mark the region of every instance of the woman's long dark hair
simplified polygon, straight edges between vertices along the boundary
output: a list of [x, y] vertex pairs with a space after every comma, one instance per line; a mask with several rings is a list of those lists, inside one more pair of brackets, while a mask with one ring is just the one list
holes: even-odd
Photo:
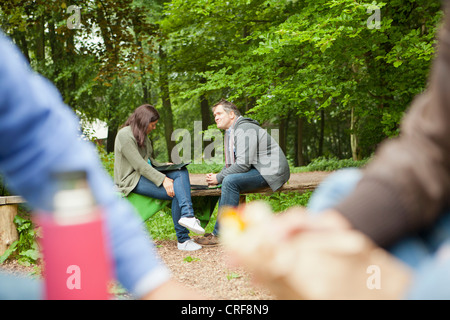
[[159, 119], [160, 117], [158, 112], [155, 107], [149, 104], [145, 104], [138, 107], [130, 116], [122, 127], [130, 126], [139, 147], [144, 147], [145, 142], [145, 138], [147, 134], [147, 129], [149, 124]]

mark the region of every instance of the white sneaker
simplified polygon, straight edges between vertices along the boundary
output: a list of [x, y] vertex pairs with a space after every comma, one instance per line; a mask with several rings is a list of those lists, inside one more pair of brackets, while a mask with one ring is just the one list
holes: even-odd
[[181, 225], [198, 234], [204, 234], [205, 232], [205, 230], [201, 227], [200, 222], [199, 220], [194, 217], [183, 217], [177, 222]]
[[203, 247], [193, 241], [194, 240], [190, 239], [182, 243], [180, 243], [178, 242], [177, 246], [179, 250], [188, 251], [193, 251], [201, 249]]

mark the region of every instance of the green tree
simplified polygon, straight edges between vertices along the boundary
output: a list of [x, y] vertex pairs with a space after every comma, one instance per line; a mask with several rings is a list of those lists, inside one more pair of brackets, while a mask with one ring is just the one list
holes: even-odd
[[[325, 146], [331, 142], [330, 136], [325, 135], [335, 123], [329, 120], [335, 118], [343, 122], [337, 129], [339, 136], [334, 138], [334, 151], [348, 144], [355, 159], [370, 155], [381, 140], [397, 134], [399, 121], [412, 99], [425, 88], [427, 76], [434, 50], [436, 28], [441, 17], [439, 1], [401, 1], [362, 3], [349, 0], [291, 1], [255, 1], [226, 2], [212, 1], [172, 1], [166, 8], [166, 24], [173, 26], [171, 37], [185, 44], [178, 52], [189, 57], [209, 49], [209, 60], [206, 67], [197, 66], [198, 74], [206, 80], [188, 94], [192, 95], [215, 92], [226, 96], [244, 107], [245, 111], [263, 122], [280, 124], [280, 140], [288, 139], [289, 133], [286, 128], [292, 121], [297, 128], [295, 159], [300, 160], [299, 149], [303, 149], [304, 153], [311, 149], [311, 142], [318, 144], [316, 155], [326, 154]], [[303, 131], [312, 125], [320, 139], [305, 141]], [[370, 16], [378, 10], [381, 18], [379, 28], [372, 28], [368, 23]], [[335, 155], [340, 157], [348, 152], [342, 150]], [[348, 139], [349, 143], [342, 144], [342, 139]], [[195, 51], [188, 56], [186, 50]], [[281, 141], [282, 146], [288, 143]]]
[[[131, 0], [122, 0], [118, 1], [104, 0], [83, 1], [5, 0], [0, 5], [2, 30], [16, 42], [35, 70], [51, 80], [57, 87], [68, 105], [82, 113], [85, 118], [92, 119], [97, 118], [108, 123], [108, 152], [113, 151], [115, 135], [119, 126], [132, 110], [149, 98], [150, 85], [149, 74], [154, 58], [154, 49], [153, 42], [156, 35], [156, 27], [146, 22], [145, 16], [150, 12], [142, 11], [140, 6]], [[68, 22], [74, 16], [74, 7], [78, 7], [78, 22], [73, 29]]]
[[[352, 0], [236, 0], [232, 1], [204, 0], [93, 0], [89, 1], [65, 0], [5, 0], [0, 3], [0, 26], [20, 48], [34, 69], [53, 81], [60, 91], [66, 103], [89, 119], [97, 118], [107, 122], [109, 129], [108, 151], [112, 151], [115, 134], [130, 112], [142, 103], [152, 103], [160, 109], [163, 119], [153, 140], [158, 154], [169, 157], [175, 142], [170, 139], [173, 130], [180, 127], [192, 130], [194, 121], [202, 120], [202, 129], [206, 130], [213, 123], [210, 106], [223, 97], [235, 102], [244, 113], [258, 120], [268, 129], [278, 128], [280, 144], [294, 165], [305, 164], [319, 156], [357, 159], [370, 156], [380, 141], [398, 134], [400, 120], [413, 98], [425, 89], [431, 61], [435, 51], [435, 36], [442, 14], [438, 0], [405, 0], [356, 2]], [[68, 27], [74, 4], [79, 7], [81, 25], [74, 29]]]

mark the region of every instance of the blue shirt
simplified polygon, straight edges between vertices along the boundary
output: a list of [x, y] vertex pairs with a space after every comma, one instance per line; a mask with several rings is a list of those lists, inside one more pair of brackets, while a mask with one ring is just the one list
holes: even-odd
[[0, 172], [5, 178], [9, 190], [24, 197], [33, 209], [47, 211], [51, 209], [51, 203], [56, 186], [50, 175], [55, 170], [86, 170], [89, 182], [98, 204], [104, 208], [106, 213], [106, 224], [111, 245], [117, 279], [129, 291], [138, 298], [170, 279], [169, 270], [160, 260], [149, 236], [133, 208], [126, 200], [122, 200], [116, 195], [113, 182], [102, 166], [94, 148], [91, 144], [80, 139], [79, 130], [79, 120], [69, 107], [64, 104], [61, 96], [55, 87], [46, 79], [34, 73], [27, 64], [23, 56], [7, 37], [0, 33]]

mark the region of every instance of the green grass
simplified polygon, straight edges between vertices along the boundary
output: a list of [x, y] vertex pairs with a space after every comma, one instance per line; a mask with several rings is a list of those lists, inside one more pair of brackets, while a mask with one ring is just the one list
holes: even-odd
[[292, 191], [293, 192], [277, 192], [269, 195], [257, 194], [251, 194], [247, 195], [247, 202], [258, 200], [267, 202], [272, 208], [273, 212], [278, 213], [284, 211], [293, 206], [306, 206], [312, 194], [312, 191], [308, 191], [303, 193]]
[[[291, 173], [297, 173], [319, 171], [334, 171], [339, 169], [355, 167], [358, 168], [364, 167], [370, 160], [372, 158], [367, 158], [362, 160], [344, 159], [330, 158], [320, 157], [311, 161], [308, 165], [299, 167], [290, 166]], [[212, 172], [217, 173], [223, 168], [224, 164], [211, 164], [211, 165], [203, 163], [204, 164], [191, 164], [187, 167], [189, 172], [195, 174], [204, 174]]]
[[[176, 235], [173, 222], [171, 215], [171, 208], [166, 208], [158, 212], [149, 219], [145, 221], [145, 225], [151, 236], [155, 240], [176, 240]], [[216, 222], [218, 207], [216, 206], [210, 221], [206, 227], [205, 230], [206, 233], [212, 233], [213, 229]]]
[[340, 169], [347, 168], [355, 167], [360, 168], [366, 165], [370, 161], [370, 157], [362, 160], [345, 159], [329, 158], [319, 157], [310, 162], [308, 165], [300, 167], [291, 167], [291, 173], [309, 172], [316, 171], [332, 171]]
[[195, 174], [205, 174], [213, 172], [213, 173], [217, 173], [221, 171], [221, 170], [224, 166], [224, 164], [205, 164], [207, 163], [199, 164], [194, 164], [192, 163], [187, 166], [189, 172]]
[[[312, 193], [311, 190], [302, 194], [297, 192], [275, 193], [270, 195], [254, 194], [247, 195], [247, 202], [258, 200], [265, 201], [271, 206], [272, 210], [276, 213], [283, 211], [293, 206], [306, 206]], [[145, 225], [151, 236], [155, 240], [176, 240], [176, 235], [171, 215], [170, 216], [171, 211], [170, 208], [165, 208], [146, 221]], [[206, 233], [212, 233], [217, 217], [218, 207], [217, 204], [210, 221], [205, 230]]]
[[153, 216], [149, 219], [145, 221], [145, 225], [151, 236], [155, 240], [175, 240], [176, 236], [173, 222], [170, 213], [170, 209], [165, 209], [158, 212]]

